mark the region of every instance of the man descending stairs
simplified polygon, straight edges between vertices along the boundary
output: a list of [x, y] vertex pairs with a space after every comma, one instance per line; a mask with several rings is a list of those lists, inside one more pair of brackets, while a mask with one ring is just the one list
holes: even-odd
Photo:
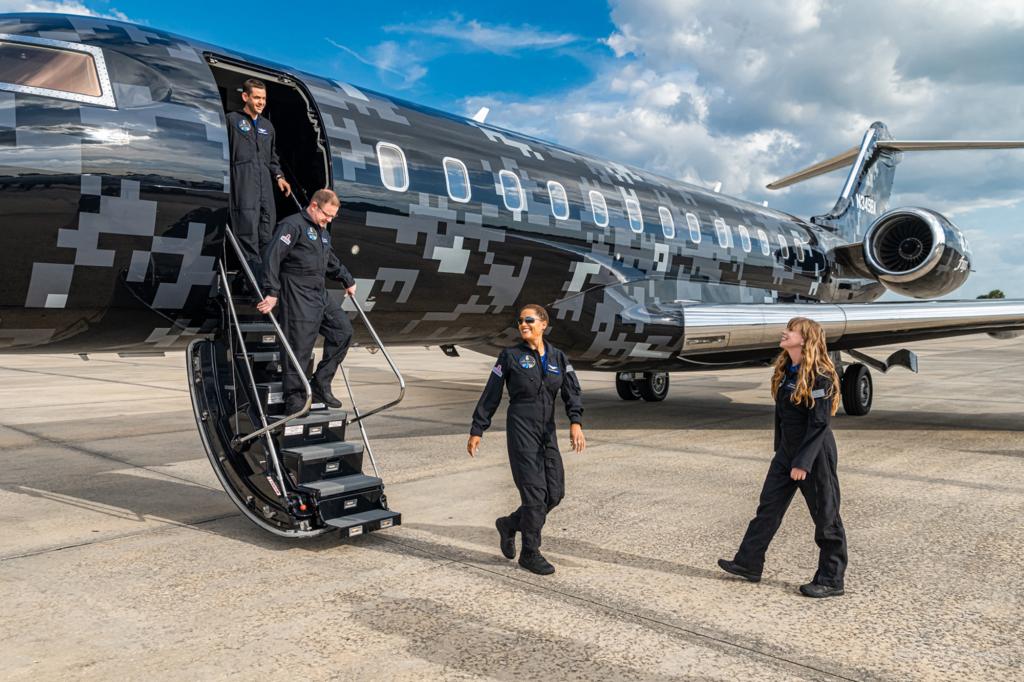
[[[401, 514], [388, 509], [383, 482], [378, 474], [362, 418], [398, 403], [404, 393], [404, 382], [384, 350], [402, 388], [398, 400], [361, 414], [353, 402], [350, 412], [315, 401], [304, 371], [273, 316], [258, 312], [259, 294], [232, 293], [233, 279], [221, 262], [218, 300], [224, 309], [225, 326], [216, 339], [195, 341], [189, 348], [190, 386], [199, 429], [214, 469], [232, 500], [251, 521], [276, 534], [293, 537], [307, 537], [338, 529], [345, 538], [401, 524]], [[298, 374], [301, 391], [298, 403], [286, 406], [282, 381], [286, 366]], [[348, 425], [357, 424], [361, 434], [349, 441]], [[372, 336], [380, 343], [361, 308], [356, 306]], [[369, 460], [373, 474], [363, 472], [364, 453]], [[242, 263], [239, 277], [251, 277], [251, 271]], [[343, 369], [342, 378], [349, 385]]]

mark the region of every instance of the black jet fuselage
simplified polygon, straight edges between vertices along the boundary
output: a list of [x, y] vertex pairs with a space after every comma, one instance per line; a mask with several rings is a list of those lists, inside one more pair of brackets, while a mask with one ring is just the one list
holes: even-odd
[[[0, 33], [19, 39], [92, 46], [101, 49], [111, 98], [106, 105], [0, 88], [0, 278], [0, 344], [6, 352], [163, 351], [215, 330], [223, 322], [209, 300], [223, 235], [230, 189], [225, 109], [239, 109], [236, 82], [253, 75], [269, 84], [267, 115], [274, 121], [292, 181], [309, 194], [323, 183], [338, 192], [343, 206], [331, 229], [336, 253], [358, 279], [358, 295], [387, 343], [427, 345], [457, 344], [483, 350], [503, 346], [515, 335], [512, 320], [521, 305], [538, 302], [551, 310], [551, 340], [583, 368], [678, 370], [684, 328], [672, 313], [694, 303], [745, 304], [872, 301], [885, 287], [836, 263], [835, 251], [846, 243], [833, 231], [781, 212], [494, 127], [148, 28], [94, 18], [51, 15], [0, 16]], [[763, 360], [775, 351], [759, 351], [736, 359]], [[281, 210], [297, 210], [279, 196]]]

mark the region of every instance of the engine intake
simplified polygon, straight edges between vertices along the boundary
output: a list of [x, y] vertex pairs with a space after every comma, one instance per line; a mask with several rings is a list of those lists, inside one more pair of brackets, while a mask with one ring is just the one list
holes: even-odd
[[869, 227], [863, 243], [865, 262], [871, 271], [886, 288], [902, 295], [918, 298], [930, 298], [944, 295], [957, 289], [966, 281], [970, 271], [970, 251], [963, 233], [944, 216], [928, 209], [916, 208], [900, 208], [884, 213]]

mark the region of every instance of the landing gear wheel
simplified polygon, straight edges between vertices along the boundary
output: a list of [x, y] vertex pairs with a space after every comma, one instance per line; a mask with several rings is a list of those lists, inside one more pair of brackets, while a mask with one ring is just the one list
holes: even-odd
[[641, 393], [637, 383], [630, 378], [624, 378], [633, 376], [627, 373], [617, 373], [615, 383], [617, 393], [622, 400], [633, 401], [640, 399]]
[[636, 382], [640, 395], [645, 401], [652, 402], [657, 402], [662, 401], [667, 397], [669, 389], [669, 374], [666, 372], [656, 372], [654, 373], [645, 373], [644, 378]]
[[842, 401], [845, 412], [852, 416], [862, 416], [868, 414], [871, 408], [873, 399], [873, 383], [870, 371], [866, 366], [860, 363], [855, 363], [848, 366], [842, 375], [841, 382]]

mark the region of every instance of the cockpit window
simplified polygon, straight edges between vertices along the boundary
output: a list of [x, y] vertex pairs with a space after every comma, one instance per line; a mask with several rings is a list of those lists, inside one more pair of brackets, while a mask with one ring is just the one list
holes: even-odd
[[0, 34], [0, 90], [4, 90], [113, 107], [114, 99], [101, 48], [58, 40]]

